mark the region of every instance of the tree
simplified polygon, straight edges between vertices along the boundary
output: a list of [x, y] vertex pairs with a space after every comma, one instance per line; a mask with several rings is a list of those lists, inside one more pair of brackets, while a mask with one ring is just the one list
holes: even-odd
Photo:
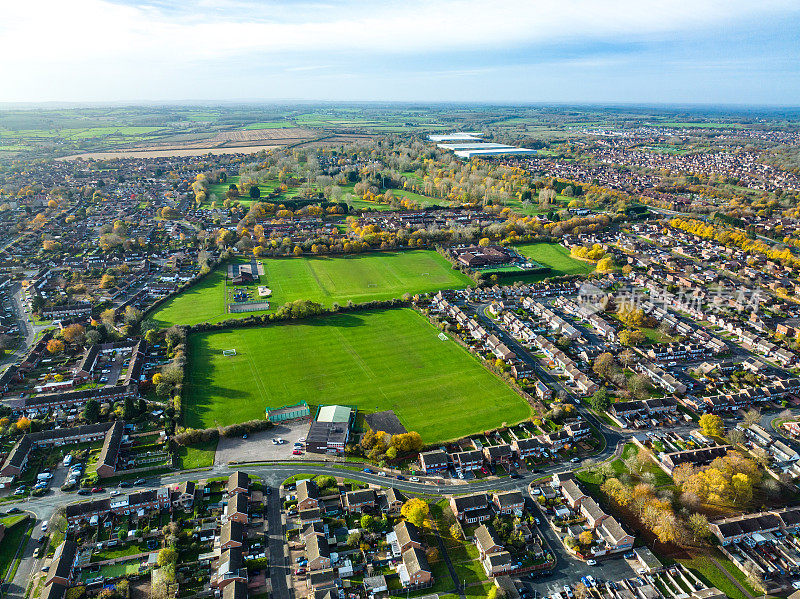
[[612, 256], [605, 256], [598, 261], [596, 268], [597, 272], [610, 272], [615, 269], [615, 265]]
[[721, 437], [724, 433], [724, 424], [722, 419], [720, 416], [712, 414], [705, 414], [700, 417], [699, 422], [703, 434], [710, 436], [714, 436]]
[[99, 401], [93, 398], [88, 400], [86, 404], [82, 413], [82, 417], [86, 422], [90, 423], [94, 423], [98, 421], [100, 416], [100, 406]]
[[100, 284], [101, 289], [108, 289], [114, 286], [116, 282], [116, 278], [110, 274], [105, 274], [101, 277]]
[[249, 195], [251, 199], [259, 199], [261, 196], [260, 188], [256, 185], [252, 185], [249, 190]]
[[551, 203], [555, 201], [557, 197], [557, 194], [555, 190], [551, 188], [545, 188], [540, 191], [538, 195], [538, 199], [540, 208], [545, 209], [549, 208]]
[[22, 431], [26, 431], [30, 429], [31, 424], [31, 420], [25, 416], [21, 416], [15, 424], [16, 429]]
[[450, 534], [452, 538], [458, 540], [463, 538], [462, 530], [458, 523], [454, 523], [449, 527]]
[[727, 436], [726, 436], [728, 443], [734, 446], [742, 444], [744, 442], [745, 438], [744, 432], [736, 427], [728, 432]]
[[355, 531], [348, 535], [347, 542], [348, 546], [354, 548], [359, 546], [361, 539], [361, 532]]
[[579, 543], [584, 546], [587, 547], [591, 545], [593, 541], [593, 533], [589, 530], [585, 530], [579, 534], [578, 539]]
[[610, 403], [610, 398], [606, 387], [600, 387], [592, 396], [589, 401], [592, 408], [598, 411], [602, 411], [609, 407]]
[[169, 547], [167, 547], [160, 550], [157, 558], [157, 562], [160, 567], [176, 564], [178, 559], [178, 554], [177, 550]]
[[753, 484], [749, 477], [743, 473], [737, 473], [732, 476], [731, 480], [733, 492], [736, 502], [741, 505], [747, 504], [752, 500], [753, 492]]
[[47, 351], [51, 354], [58, 354], [63, 352], [65, 348], [64, 342], [58, 339], [50, 339], [47, 344]]
[[479, 240], [479, 245], [482, 247], [486, 247], [490, 245], [490, 243], [491, 243], [489, 238], [484, 237]]
[[375, 527], [375, 521], [374, 517], [368, 514], [361, 515], [360, 521], [361, 527], [368, 531], [372, 531]]
[[610, 378], [615, 370], [615, 363], [613, 355], [608, 351], [597, 356], [593, 366], [593, 371], [600, 376], [604, 378]]
[[708, 519], [702, 514], [695, 512], [690, 514], [687, 520], [687, 524], [688, 530], [692, 537], [697, 542], [701, 542], [710, 536], [710, 532]]
[[83, 340], [85, 335], [85, 330], [83, 326], [79, 324], [73, 324], [64, 328], [61, 334], [66, 341], [70, 343], [76, 343], [80, 344]]
[[642, 345], [646, 340], [646, 336], [643, 331], [636, 329], [625, 329], [620, 333], [619, 338], [621, 344], [632, 347]]
[[429, 505], [423, 500], [419, 498], [412, 498], [404, 503], [401, 509], [401, 514], [410, 522], [418, 527], [422, 527], [429, 513]]
[[650, 383], [647, 377], [638, 373], [628, 379], [627, 384], [628, 389], [635, 397], [642, 398], [646, 395], [650, 388]]
[[748, 427], [752, 425], [760, 423], [761, 417], [760, 411], [754, 408], [745, 412], [743, 419], [743, 426]]

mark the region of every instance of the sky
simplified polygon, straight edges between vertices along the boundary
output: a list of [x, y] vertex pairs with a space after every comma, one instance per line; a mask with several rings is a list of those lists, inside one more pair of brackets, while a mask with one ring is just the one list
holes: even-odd
[[800, 0], [322, 0], [196, 0], [189, 2], [118, 0], [4, 0], [0, 24], [0, 102], [188, 102], [302, 100], [344, 101], [519, 102], [800, 105]]

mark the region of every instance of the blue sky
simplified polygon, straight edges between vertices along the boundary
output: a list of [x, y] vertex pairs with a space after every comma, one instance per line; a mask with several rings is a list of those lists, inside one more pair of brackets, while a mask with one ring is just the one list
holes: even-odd
[[642, 0], [438, 0], [372, 1], [199, 0], [194, 2], [81, 0], [28, 0], [5, 7], [0, 26], [0, 102], [83, 101], [137, 102], [158, 101], [316, 100], [512, 102], [705, 103], [800, 105], [800, 0], [668, 0], [657, 2]]

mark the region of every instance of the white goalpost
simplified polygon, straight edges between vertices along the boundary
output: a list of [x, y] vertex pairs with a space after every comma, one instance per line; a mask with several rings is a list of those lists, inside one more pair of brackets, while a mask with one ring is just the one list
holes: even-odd
[[235, 356], [236, 354], [236, 349], [227, 349], [222, 352], [224, 356]]

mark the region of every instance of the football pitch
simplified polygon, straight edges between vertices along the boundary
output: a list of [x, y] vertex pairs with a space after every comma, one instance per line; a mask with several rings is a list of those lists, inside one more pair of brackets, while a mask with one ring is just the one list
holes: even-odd
[[[183, 401], [184, 421], [187, 427], [202, 428], [229, 424], [264, 417], [266, 408], [294, 404], [302, 400], [312, 404], [340, 404], [354, 406], [363, 411], [394, 410], [406, 428], [420, 433], [426, 442], [435, 443], [529, 418], [530, 406], [501, 380], [483, 368], [475, 358], [451, 339], [441, 340], [436, 329], [411, 308], [335, 315], [305, 322], [195, 334], [188, 337], [189, 361], [187, 387]], [[224, 349], [236, 349], [236, 356], [223, 356]]]
[[[272, 258], [262, 260], [265, 272], [259, 283], [272, 289], [271, 312], [290, 300], [308, 299], [329, 307], [335, 302], [344, 305], [349, 299], [355, 303], [398, 298], [407, 292], [412, 294], [430, 292], [448, 288], [463, 288], [471, 283], [469, 277], [453, 269], [445, 259], [434, 251], [424, 250], [385, 252], [361, 255], [333, 257]], [[191, 325], [203, 322], [213, 322], [246, 316], [253, 313], [230, 314], [226, 311], [225, 292], [225, 267], [220, 267], [196, 285], [162, 305], [151, 317], [162, 327], [177, 324]]]

